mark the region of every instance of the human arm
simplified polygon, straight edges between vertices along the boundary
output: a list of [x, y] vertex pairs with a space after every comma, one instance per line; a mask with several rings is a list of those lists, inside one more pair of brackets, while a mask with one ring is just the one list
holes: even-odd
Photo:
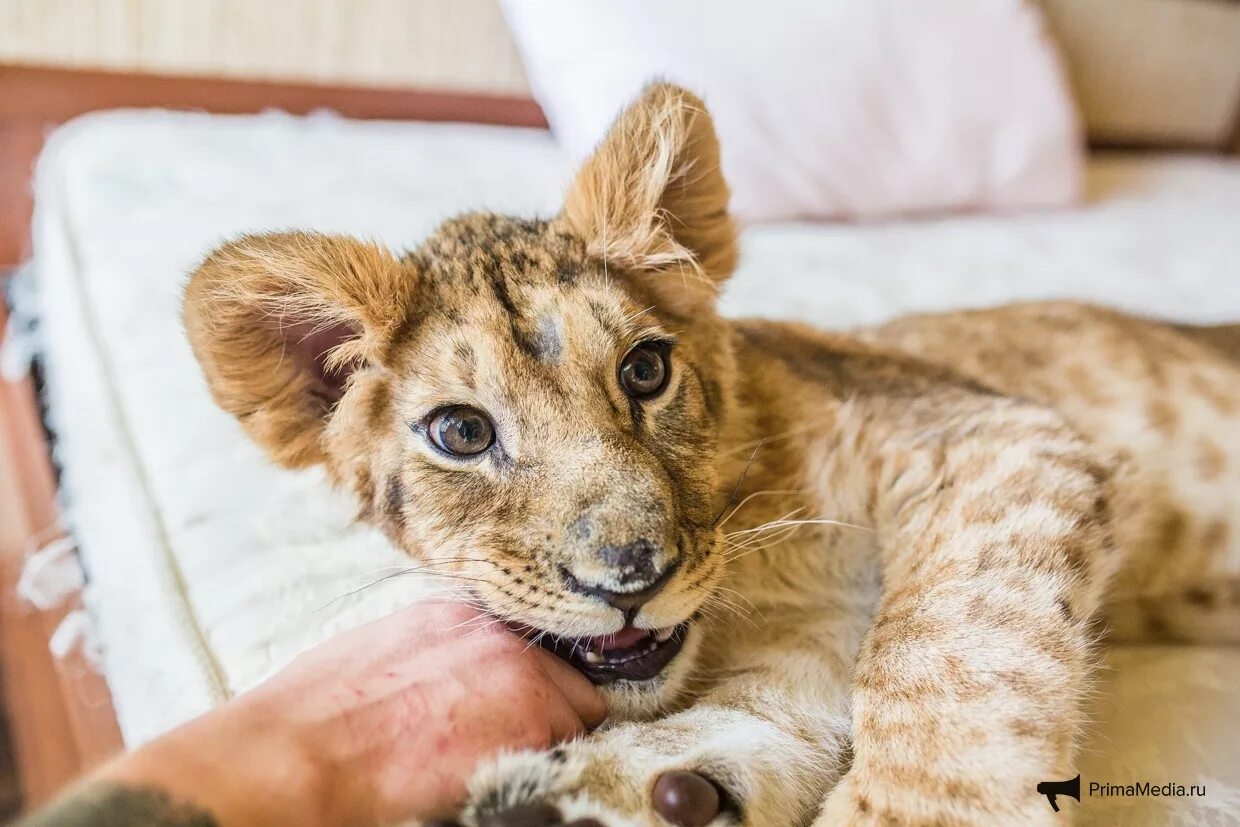
[[386, 823], [408, 817], [430, 818], [450, 812], [463, 794], [465, 781], [477, 761], [506, 749], [541, 748], [585, 732], [606, 716], [601, 700], [591, 685], [570, 667], [460, 603], [427, 602], [346, 633], [301, 656], [267, 683], [136, 751], [111, 761], [58, 803], [27, 821], [24, 827], [75, 827], [85, 825], [164, 827], [239, 827], [287, 823], [308, 827]]

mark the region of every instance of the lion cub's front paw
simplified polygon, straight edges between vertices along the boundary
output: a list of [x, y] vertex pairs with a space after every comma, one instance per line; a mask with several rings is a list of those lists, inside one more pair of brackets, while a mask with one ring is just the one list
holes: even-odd
[[472, 827], [629, 827], [704, 827], [721, 819], [722, 799], [716, 786], [706, 778], [689, 770], [644, 771], [625, 757], [605, 755], [591, 749], [591, 742], [579, 742], [547, 752], [528, 752], [504, 756], [480, 769], [470, 784], [470, 795], [461, 819]]

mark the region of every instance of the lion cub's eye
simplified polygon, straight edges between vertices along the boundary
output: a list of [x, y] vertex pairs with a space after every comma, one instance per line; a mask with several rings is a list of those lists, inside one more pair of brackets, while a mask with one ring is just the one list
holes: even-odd
[[666, 343], [656, 342], [645, 342], [637, 345], [627, 353], [620, 364], [619, 372], [619, 382], [626, 394], [635, 399], [648, 399], [658, 394], [665, 386], [670, 372], [668, 368], [668, 347]]
[[426, 432], [432, 442], [443, 451], [458, 456], [470, 456], [480, 454], [494, 443], [494, 428], [488, 416], [473, 408], [461, 404], [440, 409], [432, 415]]

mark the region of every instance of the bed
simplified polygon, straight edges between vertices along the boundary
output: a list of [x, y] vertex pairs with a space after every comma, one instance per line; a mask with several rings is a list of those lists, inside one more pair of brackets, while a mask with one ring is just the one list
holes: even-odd
[[[288, 472], [269, 466], [229, 417], [214, 408], [179, 327], [179, 294], [186, 274], [214, 243], [243, 231], [294, 227], [361, 234], [399, 248], [413, 245], [442, 219], [466, 208], [551, 214], [572, 167], [545, 130], [475, 125], [352, 121], [326, 114], [235, 116], [124, 109], [78, 118], [52, 136], [37, 165], [33, 264], [22, 274], [17, 312], [38, 321], [31, 343], [40, 353], [64, 515], [85, 575], [84, 606], [61, 626], [59, 645], [104, 675], [123, 743], [134, 746], [256, 684], [306, 648], [348, 626], [376, 617], [437, 587], [413, 576], [387, 578], [403, 561], [378, 532], [352, 523], [352, 506], [315, 472]], [[798, 319], [839, 329], [917, 311], [1067, 295], [1188, 321], [1240, 319], [1240, 160], [1206, 156], [1096, 154], [1089, 166], [1086, 205], [1070, 211], [834, 225], [780, 224], [746, 229], [742, 265], [722, 301], [726, 313]], [[1097, 691], [1095, 725], [1081, 760], [1082, 779], [1121, 784], [1144, 781], [1207, 785], [1199, 799], [1087, 799], [1078, 810], [1087, 824], [1240, 824], [1240, 691], [1240, 650], [1159, 646], [1112, 651]]]

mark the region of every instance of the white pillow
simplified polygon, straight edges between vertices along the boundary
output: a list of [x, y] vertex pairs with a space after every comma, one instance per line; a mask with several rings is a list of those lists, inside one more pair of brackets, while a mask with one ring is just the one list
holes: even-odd
[[1045, 31], [1038, 8], [1021, 0], [526, 0], [504, 0], [505, 11], [524, 59], [534, 92], [559, 140], [576, 157], [586, 156], [627, 101], [651, 78], [661, 77], [701, 93], [713, 113], [722, 143], [724, 170], [733, 189], [733, 209], [742, 220], [857, 218], [944, 210], [1015, 209], [1061, 205], [1073, 201], [1080, 189], [1082, 162], [1080, 128], [1057, 53]]

